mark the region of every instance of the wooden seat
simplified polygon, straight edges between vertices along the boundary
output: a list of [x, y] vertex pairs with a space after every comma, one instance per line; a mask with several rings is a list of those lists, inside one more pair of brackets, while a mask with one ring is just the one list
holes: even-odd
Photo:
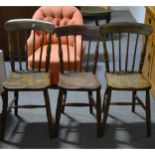
[[[100, 137], [101, 135], [101, 108], [100, 89], [101, 87], [96, 75], [95, 76], [96, 70], [98, 57], [99, 35], [99, 31], [98, 27], [86, 26], [75, 25], [73, 26], [69, 26], [57, 27], [55, 30], [59, 40], [59, 47], [60, 73], [60, 79], [58, 84], [59, 88], [59, 93], [56, 112], [55, 134], [55, 136], [58, 136], [59, 130], [59, 124], [61, 115], [64, 111], [65, 106], [88, 106], [91, 114], [92, 112], [93, 114], [93, 107], [97, 108], [96, 109], [97, 127], [97, 136]], [[69, 91], [83, 91], [88, 93], [88, 97], [89, 103], [66, 103], [67, 93]], [[67, 55], [65, 55], [64, 56], [62, 47], [63, 45], [63, 40], [65, 37], [67, 41], [70, 36], [74, 37], [73, 38], [75, 47], [73, 51], [69, 50], [69, 43], [67, 46]], [[77, 46], [80, 46], [81, 48], [79, 59], [78, 60], [76, 56], [77, 50]], [[74, 62], [71, 63], [70, 56], [70, 54], [74, 55]], [[76, 37], [80, 37], [81, 39], [80, 45], [76, 40]], [[95, 91], [96, 95], [96, 100], [94, 100], [93, 95], [93, 91]], [[66, 65], [67, 65], [69, 70], [65, 70]], [[72, 63], [72, 68], [71, 66]]]
[[146, 79], [145, 78], [142, 74], [138, 73], [120, 74], [106, 73], [106, 78], [107, 84], [108, 86], [113, 88], [116, 89], [131, 89], [138, 90], [147, 89], [151, 88], [151, 86], [150, 82]]
[[8, 80], [7, 80], [3, 83], [3, 87], [10, 90], [14, 90], [18, 89], [19, 90], [32, 89], [36, 90], [34, 89], [43, 89], [47, 88], [50, 84], [49, 74], [47, 73], [26, 73], [20, 72], [22, 73], [11, 72], [8, 78]]
[[[8, 48], [10, 56], [11, 71], [6, 81], [4, 81], [3, 86], [5, 92], [4, 97], [3, 107], [2, 114], [2, 121], [1, 140], [4, 140], [5, 131], [7, 115], [8, 108], [15, 108], [15, 115], [18, 116], [18, 108], [45, 108], [47, 116], [49, 132], [52, 138], [53, 131], [52, 114], [51, 116], [50, 102], [48, 92], [48, 88], [50, 83], [49, 80], [49, 76], [48, 72], [50, 59], [51, 45], [51, 37], [54, 31], [54, 27], [52, 23], [38, 20], [28, 19], [17, 19], [13, 20], [10, 20], [5, 23], [5, 27], [6, 33], [8, 37]], [[45, 103], [42, 105], [20, 105], [18, 102], [19, 95], [19, 91], [42, 91], [44, 95]], [[31, 43], [33, 48], [32, 61], [32, 65], [30, 69], [28, 62], [28, 39], [31, 33], [32, 39]], [[41, 46], [37, 69], [35, 66], [35, 43], [38, 36], [41, 40], [36, 42]], [[46, 53], [44, 66], [41, 66], [42, 60], [44, 41], [45, 33], [48, 37], [48, 44], [46, 49]], [[8, 105], [8, 91], [14, 91], [14, 99], [11, 105]], [[25, 59], [22, 58], [25, 57]]]
[[[132, 112], [135, 112], [135, 105], [141, 105], [144, 110], [145, 110], [146, 114], [146, 118], [147, 136], [151, 136], [151, 120], [150, 101], [150, 97], [149, 90], [151, 86], [150, 82], [142, 76], [142, 71], [144, 59], [146, 51], [148, 37], [152, 32], [152, 28], [144, 24], [136, 23], [121, 22], [119, 23], [115, 23], [107, 24], [100, 26], [100, 31], [102, 35], [104, 52], [104, 57], [106, 72], [106, 80], [107, 86], [104, 94], [103, 105], [102, 110], [103, 108], [103, 118], [102, 123], [103, 133], [104, 133], [108, 115], [111, 98], [112, 90], [117, 90], [132, 91], [132, 103], [131, 101], [132, 108]], [[137, 94], [138, 91], [146, 91], [145, 105], [140, 97]], [[125, 38], [122, 40], [123, 36]], [[143, 46], [141, 45], [143, 41]], [[115, 103], [116, 104], [119, 102]], [[122, 104], [125, 102], [121, 103]]]
[[59, 87], [67, 89], [74, 89], [87, 90], [91, 89], [90, 90], [94, 89], [93, 90], [97, 89], [101, 87], [100, 83], [96, 75], [95, 75], [91, 73], [83, 73], [79, 72], [81, 73], [73, 73], [61, 74], [60, 77], [59, 83]]

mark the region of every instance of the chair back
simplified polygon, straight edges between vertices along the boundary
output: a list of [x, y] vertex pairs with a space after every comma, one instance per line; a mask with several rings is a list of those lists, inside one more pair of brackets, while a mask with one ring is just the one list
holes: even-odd
[[[5, 29], [7, 33], [8, 39], [8, 45], [11, 65], [12, 71], [29, 71], [36, 72], [40, 71], [47, 72], [49, 67], [50, 56], [51, 46], [51, 35], [53, 34], [54, 28], [54, 27], [52, 23], [38, 20], [28, 19], [13, 19], [15, 20], [10, 20], [5, 23]], [[28, 64], [28, 56], [29, 58], [28, 51], [28, 45], [27, 45], [30, 34], [33, 36], [31, 41], [33, 53], [31, 58], [32, 60], [32, 65]], [[46, 49], [46, 55], [45, 57], [46, 61], [44, 60], [47, 63], [43, 64], [42, 62], [42, 58], [44, 45], [45, 35], [47, 36], [48, 34], [48, 45]], [[36, 41], [38, 46], [39, 45], [40, 45], [38, 50], [40, 50], [39, 62], [35, 63], [35, 59]]]
[[[59, 41], [59, 53], [60, 67], [61, 73], [64, 73], [66, 70], [67, 67], [67, 72], [91, 72], [96, 73], [97, 62], [98, 58], [99, 36], [99, 31], [98, 27], [88, 26], [74, 25], [72, 25], [67, 26], [57, 27], [55, 30], [56, 33]], [[64, 58], [63, 55], [63, 45], [62, 40], [64, 40], [65, 38], [67, 45], [67, 58]], [[69, 39], [73, 39], [74, 41], [73, 46], [74, 50], [70, 50], [69, 41]], [[70, 61], [71, 55], [75, 57], [73, 59], [74, 61], [72, 62]], [[79, 49], [76, 47], [80, 47], [80, 52], [76, 50]], [[65, 65], [66, 63], [63, 62], [67, 61], [67, 65], [66, 67]], [[80, 37], [80, 41], [79, 43], [79, 39]], [[76, 54], [79, 53], [78, 55]]]
[[151, 27], [147, 25], [138, 23], [121, 22], [119, 23], [113, 23], [102, 25], [100, 27], [100, 32], [102, 36], [103, 42], [104, 53], [104, 57], [106, 68], [106, 72], [116, 72], [120, 73], [129, 72], [142, 72], [142, 70], [146, 49], [148, 37], [152, 32], [152, 27]]

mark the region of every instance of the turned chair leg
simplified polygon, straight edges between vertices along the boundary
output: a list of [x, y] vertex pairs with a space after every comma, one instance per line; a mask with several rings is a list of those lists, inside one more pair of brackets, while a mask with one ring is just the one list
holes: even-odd
[[146, 90], [146, 122], [147, 132], [147, 136], [150, 137], [151, 135], [151, 118], [150, 105], [150, 95], [149, 90]]
[[100, 90], [101, 89], [97, 90], [96, 100], [97, 102], [96, 103], [97, 117], [97, 137], [101, 137], [102, 136], [101, 127], [101, 101]]
[[51, 139], [53, 135], [53, 125], [52, 121], [53, 123], [52, 118], [50, 105], [50, 101], [48, 91], [48, 89], [45, 89], [44, 91], [44, 95], [45, 101], [46, 111], [48, 123], [48, 126]]
[[132, 93], [132, 111], [134, 114], [135, 110], [135, 106], [136, 102], [134, 101], [136, 101], [135, 96], [136, 96], [136, 92], [135, 89]]
[[62, 101], [63, 105], [61, 109], [61, 112], [64, 113], [65, 108], [64, 104], [65, 105], [67, 97], [67, 91], [64, 91], [63, 96], [63, 97]]
[[103, 112], [103, 120], [102, 124], [103, 134], [104, 135], [106, 124], [108, 115], [110, 102], [111, 98], [111, 91], [113, 91], [109, 88], [106, 88], [105, 95], [104, 93], [103, 106], [102, 108]]
[[19, 95], [18, 91], [14, 91], [15, 104], [15, 116], [18, 116], [18, 101]]
[[62, 107], [62, 102], [63, 90], [60, 89], [59, 92], [57, 104], [56, 113], [56, 117], [55, 124], [54, 133], [55, 137], [58, 137], [59, 133], [59, 124], [61, 115]]
[[2, 96], [3, 104], [2, 114], [1, 119], [1, 128], [0, 133], [1, 131], [0, 136], [0, 140], [4, 141], [2, 140], [4, 140], [6, 125], [7, 114], [8, 102], [8, 93], [6, 90]]
[[93, 105], [92, 100], [93, 96], [91, 95], [93, 95], [92, 91], [89, 91], [88, 93], [89, 105], [89, 110], [92, 115], [93, 113]]

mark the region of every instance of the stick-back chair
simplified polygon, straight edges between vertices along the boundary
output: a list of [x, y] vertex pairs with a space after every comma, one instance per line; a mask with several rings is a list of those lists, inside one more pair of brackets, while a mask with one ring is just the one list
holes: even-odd
[[[135, 104], [139, 104], [143, 107], [146, 112], [146, 117], [147, 135], [150, 136], [151, 134], [151, 120], [150, 103], [150, 99], [149, 90], [151, 86], [150, 82], [143, 76], [142, 71], [143, 64], [146, 51], [147, 41], [148, 37], [152, 31], [151, 27], [143, 24], [137, 23], [131, 23], [126, 22], [122, 23], [112, 23], [100, 26], [100, 33], [102, 34], [104, 51], [104, 56], [106, 72], [105, 76], [107, 85], [104, 96], [103, 103], [103, 109], [104, 115], [102, 123], [103, 130], [105, 130], [105, 127], [107, 119], [109, 108], [111, 97], [112, 90], [124, 90], [132, 92], [132, 106], [132, 112], [135, 112]], [[137, 94], [138, 91], [146, 91], [146, 106], [142, 101]], [[121, 104], [120, 102], [116, 104]]]
[[[2, 139], [4, 139], [5, 129], [6, 123], [7, 109], [10, 107], [15, 109], [15, 115], [18, 116], [18, 108], [46, 108], [47, 117], [50, 136], [52, 136], [52, 119], [50, 107], [50, 102], [48, 94], [48, 88], [50, 83], [49, 80], [49, 75], [48, 70], [51, 47], [51, 35], [53, 34], [54, 28], [53, 24], [51, 23], [37, 20], [29, 19], [17, 19], [13, 20], [10, 20], [5, 23], [5, 28], [8, 38], [8, 51], [9, 49], [11, 68], [12, 70], [6, 81], [3, 83], [3, 87], [5, 91], [4, 104], [2, 114], [3, 126], [2, 135]], [[18, 102], [19, 95], [19, 91], [43, 91], [45, 100], [45, 104], [41, 105], [19, 105]], [[28, 62], [28, 54], [27, 41], [30, 35], [30, 33], [33, 33], [33, 48], [35, 51], [35, 46], [36, 38], [38, 37], [42, 38], [40, 42], [37, 44], [40, 44], [40, 60], [37, 66], [39, 67], [34, 66], [35, 54], [33, 54], [32, 59], [33, 64], [32, 67], [29, 67]], [[45, 34], [47, 35], [48, 33], [48, 46], [46, 49], [46, 63], [42, 63], [42, 51], [44, 47], [44, 39]], [[14, 100], [13, 104], [8, 106], [8, 91], [13, 91], [14, 93], [15, 100]], [[25, 58], [24, 60], [22, 56], [26, 57]], [[17, 57], [16, 61], [15, 62], [15, 57]], [[14, 54], [17, 53], [16, 55]]]
[[[60, 90], [59, 93], [56, 114], [55, 133], [56, 137], [58, 134], [60, 117], [62, 112], [64, 112], [64, 107], [67, 106], [89, 106], [90, 112], [91, 113], [93, 113], [93, 106], [95, 106], [97, 111], [97, 137], [101, 136], [101, 123], [100, 125], [101, 119], [101, 111], [100, 90], [101, 86], [99, 80], [98, 81], [96, 74], [95, 76], [96, 70], [98, 57], [99, 35], [99, 31], [98, 27], [96, 27], [75, 25], [73, 26], [65, 26], [54, 29], [58, 37], [59, 43], [59, 47], [60, 69], [60, 77], [58, 85]], [[84, 91], [88, 92], [88, 97], [89, 103], [66, 103], [67, 93], [67, 91]], [[65, 38], [68, 43], [70, 39], [74, 40], [74, 54], [72, 53], [74, 57], [74, 62], [71, 67], [70, 56], [71, 56], [70, 51], [69, 46], [67, 46], [67, 57], [63, 57], [63, 50], [62, 46], [63, 46], [62, 42]], [[79, 46], [77, 43], [80, 44], [76, 40], [77, 37], [81, 37], [81, 41], [80, 45], [81, 49], [80, 56], [76, 58], [76, 54], [77, 50], [76, 47]], [[93, 91], [95, 91], [97, 95], [96, 102], [93, 98]], [[66, 65], [64, 62], [64, 60], [68, 62]], [[70, 70], [66, 70], [67, 67]]]

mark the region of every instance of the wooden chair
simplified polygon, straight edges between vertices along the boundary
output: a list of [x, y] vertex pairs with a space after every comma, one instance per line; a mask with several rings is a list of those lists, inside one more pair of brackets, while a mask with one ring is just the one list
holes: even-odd
[[[5, 91], [4, 103], [3, 107], [2, 116], [2, 135], [1, 139], [3, 140], [4, 138], [6, 122], [7, 110], [10, 106], [15, 109], [15, 115], [18, 116], [18, 108], [46, 108], [47, 117], [50, 136], [52, 136], [52, 127], [53, 129], [52, 120], [50, 106], [50, 102], [48, 94], [49, 78], [48, 70], [50, 54], [51, 44], [51, 36], [54, 30], [54, 26], [50, 23], [37, 20], [27, 19], [18, 19], [16, 20], [11, 20], [6, 22], [5, 25], [5, 29], [8, 35], [8, 44], [10, 56], [10, 60], [12, 72], [10, 74], [7, 80], [3, 83], [3, 87]], [[45, 100], [45, 105], [19, 105], [18, 102], [18, 92], [21, 91], [43, 91]], [[30, 32], [33, 33], [33, 44], [35, 45], [36, 37], [40, 37], [42, 38], [40, 44], [41, 45], [40, 52], [40, 60], [38, 64], [37, 63], [38, 68], [36, 68], [34, 60], [35, 60], [35, 56], [33, 53], [33, 63], [32, 68], [29, 67], [28, 62], [27, 44], [27, 40], [30, 34]], [[46, 64], [42, 63], [42, 51], [44, 47], [44, 39], [45, 33], [48, 34], [48, 47], [45, 49], [47, 50], [46, 55]], [[8, 91], [13, 91], [14, 93], [15, 100], [13, 105], [8, 105]], [[26, 56], [26, 60], [22, 60], [22, 56]], [[18, 55], [14, 55], [15, 51], [17, 51]], [[18, 58], [15, 62], [15, 56], [18, 56]], [[35, 46], [32, 47], [35, 49]]]
[[[77, 26], [65, 26], [57, 28], [55, 30], [59, 40], [59, 48], [60, 66], [61, 74], [60, 72], [60, 77], [58, 85], [60, 90], [59, 89], [59, 93], [56, 113], [55, 134], [57, 136], [58, 136], [59, 126], [60, 117], [62, 112], [64, 112], [64, 107], [67, 106], [89, 106], [91, 114], [93, 111], [93, 106], [95, 106], [97, 111], [97, 137], [101, 136], [101, 109], [100, 90], [101, 86], [99, 80], [98, 81], [96, 74], [95, 76], [96, 71], [98, 55], [98, 46], [99, 42], [100, 41], [95, 41], [96, 38], [98, 40], [99, 34], [99, 30], [97, 27], [81, 26], [75, 25]], [[89, 104], [87, 103], [66, 103], [67, 93], [67, 91], [84, 91], [88, 92]], [[63, 44], [62, 43], [64, 39], [66, 39], [68, 43], [71, 38], [73, 37], [74, 38], [74, 42], [75, 46], [74, 47], [74, 57], [74, 64], [71, 65], [70, 58], [71, 57], [70, 52], [71, 52], [68, 45], [67, 48], [67, 57], [63, 57], [63, 47], [62, 49]], [[81, 41], [80, 45], [81, 49], [80, 56], [76, 57], [77, 48], [77, 43], [76, 38], [80, 36], [81, 37]], [[93, 92], [94, 90], [97, 94], [96, 103], [92, 96]], [[68, 62], [66, 66], [64, 63], [64, 60]], [[68, 72], [65, 68], [69, 68]]]
[[87, 20], [95, 20], [96, 27], [97, 26], [99, 26], [99, 20], [106, 20], [106, 23], [109, 23], [111, 18], [111, 12], [110, 8], [105, 6], [101, 7], [95, 6], [83, 6], [79, 7], [79, 8], [82, 14], [84, 19]]
[[[107, 119], [109, 108], [111, 97], [112, 90], [118, 90], [131, 91], [132, 93], [132, 107], [132, 112], [135, 112], [135, 104], [139, 104], [143, 107], [146, 112], [146, 120], [147, 132], [147, 136], [151, 136], [151, 120], [150, 103], [150, 99], [149, 90], [151, 86], [150, 82], [143, 76], [142, 71], [143, 64], [144, 60], [148, 37], [152, 31], [151, 27], [143, 24], [137, 23], [113, 23], [100, 26], [100, 32], [102, 35], [103, 39], [104, 55], [106, 71], [105, 77], [106, 77], [107, 86], [105, 92], [103, 102], [103, 109], [104, 115], [102, 125], [104, 131]], [[146, 91], [146, 107], [137, 94], [138, 91]], [[126, 41], [121, 41], [122, 37], [126, 37]], [[106, 42], [106, 36], [110, 39]], [[113, 39], [118, 38], [116, 41]], [[111, 62], [110, 59], [110, 53], [111, 55]], [[120, 104], [119, 102], [115, 104]], [[143, 42], [142, 41], [143, 38]], [[143, 47], [142, 46], [143, 43]]]
[[[4, 51], [0, 50], [0, 73], [1, 71], [0, 80], [0, 94], [2, 101], [3, 104], [4, 100], [4, 92], [5, 92], [3, 88], [3, 83], [6, 79], [5, 65], [3, 56], [3, 52]], [[2, 122], [1, 120], [2, 118], [0, 114], [0, 135], [2, 130], [1, 127], [2, 129], [2, 124], [1, 126]], [[1, 115], [1, 110], [0, 113]]]

